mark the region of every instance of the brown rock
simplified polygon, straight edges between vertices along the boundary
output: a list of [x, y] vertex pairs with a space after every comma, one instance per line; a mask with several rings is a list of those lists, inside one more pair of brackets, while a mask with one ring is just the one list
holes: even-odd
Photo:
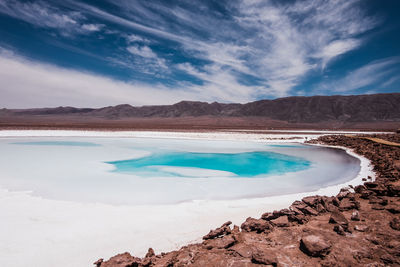
[[342, 200], [342, 199], [347, 197], [350, 193], [348, 190], [344, 190], [342, 189], [336, 197], [340, 200]]
[[360, 216], [358, 210], [354, 210], [352, 213], [351, 218], [351, 220], [356, 221], [360, 221]]
[[288, 209], [282, 209], [278, 211], [274, 211], [273, 213], [276, 218], [277, 218], [281, 216], [285, 216], [294, 214], [294, 212]]
[[315, 208], [315, 209], [318, 213], [322, 213], [326, 211], [325, 207], [321, 204], [319, 202]]
[[255, 249], [255, 250], [252, 255], [252, 262], [259, 264], [262, 264], [276, 266], [278, 265], [278, 261], [275, 253], [271, 250], [265, 250]]
[[363, 185], [359, 185], [354, 188], [354, 189], [356, 193], [360, 193], [366, 190], [366, 187]]
[[108, 261], [103, 261], [100, 266], [103, 267], [137, 267], [141, 264], [141, 260], [138, 258], [131, 256], [130, 253], [126, 252], [125, 253], [119, 254], [110, 258]]
[[310, 256], [315, 257], [323, 257], [330, 253], [331, 245], [328, 240], [326, 240], [323, 236], [317, 235], [309, 235], [304, 237], [303, 237], [300, 242], [300, 249], [305, 253]]
[[289, 223], [288, 216], [282, 216], [278, 218], [270, 221], [272, 224], [278, 227], [288, 227], [289, 225]]
[[359, 204], [358, 206], [355, 201], [351, 201], [350, 199], [346, 198], [345, 198], [343, 199], [342, 200], [339, 205], [339, 209], [343, 211], [345, 210], [358, 209]]
[[304, 197], [302, 200], [303, 202], [312, 207], [315, 207], [319, 202], [320, 204], [320, 197], [318, 196], [307, 196], [309, 197]]
[[390, 184], [387, 186], [388, 190], [388, 195], [391, 196], [400, 196], [400, 185]]
[[371, 208], [374, 210], [384, 210], [384, 207], [382, 205], [376, 204], [372, 204]]
[[381, 255], [380, 259], [386, 264], [392, 264], [397, 261], [396, 260], [394, 257], [387, 253], [383, 253], [385, 254]]
[[390, 212], [394, 214], [396, 214], [400, 213], [400, 208], [399, 206], [394, 204], [389, 204], [391, 205], [386, 206], [386, 209]]
[[329, 223], [336, 223], [340, 225], [346, 229], [348, 225], [348, 221], [343, 214], [339, 211], [335, 211], [331, 212], [331, 217], [330, 215]]
[[230, 234], [231, 232], [231, 230], [229, 226], [231, 224], [224, 223], [222, 226], [214, 230], [210, 230], [210, 231], [207, 235], [203, 236], [203, 240], [212, 239], [223, 235]]
[[220, 238], [210, 239], [203, 242], [205, 243], [203, 243], [207, 250], [208, 249], [216, 248], [220, 249], [227, 248], [233, 245], [236, 241], [232, 236], [233, 235], [227, 235], [229, 236], [218, 237]]
[[354, 226], [354, 230], [355, 230], [359, 232], [364, 232], [368, 230], [370, 228], [366, 225], [356, 225]]
[[151, 248], [149, 248], [147, 254], [146, 253], [145, 258], [147, 258], [155, 256], [155, 253], [153, 249]]
[[345, 235], [345, 231], [343, 227], [340, 225], [335, 225], [333, 229], [337, 234], [341, 235]]
[[317, 211], [314, 209], [308, 206], [309, 207], [307, 207], [302, 211], [306, 214], [316, 216], [319, 214], [318, 211]]
[[277, 215], [273, 213], [269, 212], [262, 214], [261, 218], [265, 220], [269, 221], [273, 219], [276, 219], [277, 217]]
[[369, 187], [369, 189], [378, 187], [380, 185], [376, 182], [365, 182], [364, 184], [368, 189]]
[[96, 265], [96, 267], [100, 267], [104, 260], [101, 258], [92, 264]]
[[238, 243], [236, 244], [230, 248], [229, 249], [236, 252], [237, 253], [242, 257], [247, 258], [251, 258], [253, 254], [254, 246], [253, 246], [246, 244], [242, 243]]
[[250, 232], [254, 231], [258, 233], [267, 232], [268, 232], [273, 229], [270, 223], [264, 220], [260, 219], [255, 219], [250, 217], [248, 218], [247, 218], [245, 222], [241, 225], [241, 229], [245, 231]]
[[393, 163], [393, 167], [397, 170], [400, 171], [400, 160], [395, 160]]
[[369, 199], [369, 203], [372, 204], [386, 205], [388, 204], [388, 200], [386, 198], [374, 196], [371, 196]]
[[392, 229], [400, 231], [400, 219], [396, 217], [394, 218], [390, 221], [390, 226]]

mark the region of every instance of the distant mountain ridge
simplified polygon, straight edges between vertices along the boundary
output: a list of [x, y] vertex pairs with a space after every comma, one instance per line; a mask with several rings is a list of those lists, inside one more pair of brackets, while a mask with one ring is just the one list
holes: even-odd
[[260, 117], [293, 123], [317, 123], [327, 121], [355, 122], [396, 121], [400, 121], [400, 93], [391, 93], [387, 94], [358, 95], [344, 96], [322, 96], [300, 97], [299, 96], [280, 98], [273, 100], [264, 100], [256, 101], [244, 104], [236, 104], [210, 103], [194, 101], [184, 101], [171, 105], [146, 106], [136, 107], [126, 104], [95, 109], [91, 108], [58, 107], [54, 108], [22, 109], [6, 109], [0, 110], [0, 117], [5, 116], [9, 117], [16, 116], [78, 116], [100, 118], [111, 120], [115, 119], [130, 118], [175, 118], [208, 116], [217, 117]]

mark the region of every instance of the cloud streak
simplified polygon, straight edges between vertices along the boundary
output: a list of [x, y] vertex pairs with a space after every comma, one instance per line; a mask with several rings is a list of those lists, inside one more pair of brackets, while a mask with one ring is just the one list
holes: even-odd
[[38, 27], [46, 28], [57, 29], [61, 35], [68, 36], [75, 34], [83, 34], [98, 31], [105, 25], [99, 24], [85, 24], [86, 17], [81, 12], [75, 11], [63, 11], [43, 1], [29, 2], [23, 2], [12, 0], [0, 0], [0, 12], [7, 15], [34, 25]]
[[[316, 73], [321, 76], [328, 75], [331, 67], [347, 54], [367, 44], [366, 32], [380, 25], [381, 19], [366, 15], [361, 0], [334, 1], [310, 0], [283, 2], [279, 1], [239, 0], [218, 3], [203, 1], [194, 6], [179, 0], [173, 2], [157, 1], [139, 1], [107, 0], [100, 6], [93, 2], [89, 4], [75, 0], [67, 0], [59, 2], [0, 0], [0, 12], [31, 24], [37, 28], [51, 29], [72, 42], [58, 46], [75, 52], [128, 72], [127, 76], [133, 77], [131, 82], [122, 82], [92, 73], [83, 73], [29, 60], [17, 55], [7, 56], [3, 53], [1, 59], [4, 69], [9, 62], [14, 68], [14, 74], [2, 69], [2, 79], [18, 92], [32, 94], [31, 101], [42, 94], [51, 94], [51, 86], [57, 87], [55, 103], [61, 103], [62, 96], [73, 105], [74, 94], [88, 95], [87, 99], [76, 97], [76, 101], [95, 105], [105, 103], [108, 97], [110, 103], [127, 102], [134, 104], [169, 103], [185, 99], [230, 102], [245, 102], [253, 100], [299, 94], [305, 80]], [[335, 82], [324, 82], [312, 87], [315, 91], [348, 92], [377, 82], [393, 64], [385, 59], [362, 66]], [[52, 78], [45, 79], [45, 71], [63, 81], [63, 85], [54, 84]], [[73, 81], [82, 80], [75, 83], [76, 90], [67, 85], [68, 75]], [[362, 75], [369, 75], [377, 71], [376, 77], [362, 80]], [[7, 88], [7, 96], [18, 95]], [[88, 80], [92, 82], [96, 90], [89, 88]], [[94, 43], [80, 45], [79, 40]], [[96, 93], [100, 94], [98, 98], [88, 98]], [[34, 79], [34, 70], [41, 79]], [[29, 89], [27, 78], [34, 86]], [[105, 46], [99, 41], [105, 39]], [[32, 68], [23, 68], [24, 64]], [[149, 82], [137, 82], [141, 79]]]
[[[379, 82], [383, 79], [388, 77], [396, 71], [393, 67], [400, 64], [400, 57], [392, 57], [384, 59], [373, 61], [361, 67], [351, 71], [341, 78], [333, 81], [323, 83], [318, 85], [317, 91], [329, 91], [335, 93], [350, 93], [362, 88], [375, 85], [375, 92], [379, 91]], [[389, 85], [394, 82], [393, 77], [380, 85], [380, 86], [385, 87]]]

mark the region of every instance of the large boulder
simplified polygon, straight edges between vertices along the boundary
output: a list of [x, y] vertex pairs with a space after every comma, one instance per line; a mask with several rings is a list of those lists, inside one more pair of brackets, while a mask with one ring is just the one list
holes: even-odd
[[245, 222], [241, 225], [241, 229], [244, 231], [250, 232], [254, 231], [258, 233], [266, 232], [270, 232], [271, 231], [273, 227], [272, 226], [269, 222], [262, 219], [257, 219], [249, 217], [250, 218], [247, 218]]
[[215, 248], [222, 249], [227, 248], [235, 244], [236, 241], [232, 235], [228, 235], [226, 236], [225, 236], [213, 239], [205, 240], [203, 243], [206, 249], [211, 249]]
[[232, 223], [229, 221], [225, 223], [220, 227], [214, 230], [210, 230], [210, 231], [207, 235], [203, 236], [203, 240], [206, 240], [215, 238], [221, 236], [226, 235], [231, 233], [231, 230], [229, 226]]
[[339, 205], [339, 209], [343, 211], [345, 210], [358, 209], [360, 204], [355, 201], [353, 201], [348, 198], [345, 198], [341, 200]]
[[393, 218], [390, 222], [390, 226], [392, 229], [400, 231], [400, 219], [395, 217], [396, 218]]
[[319, 202], [320, 204], [321, 197], [319, 196], [307, 196], [309, 197], [304, 197], [302, 200], [304, 203], [312, 207], [315, 207]]
[[94, 263], [98, 266], [103, 267], [137, 267], [142, 264], [141, 259], [131, 256], [131, 254], [127, 252], [111, 257], [108, 261], [95, 262], [97, 263]]
[[278, 227], [288, 227], [289, 225], [289, 223], [288, 216], [282, 216], [276, 219], [271, 220], [270, 222], [274, 225]]
[[313, 257], [323, 257], [330, 253], [331, 246], [330, 242], [320, 235], [308, 235], [303, 237], [302, 237], [300, 241], [300, 249], [306, 254]]
[[253, 253], [252, 254], [252, 262], [259, 264], [269, 265], [276, 266], [278, 265], [278, 261], [276, 255], [273, 250], [259, 249], [254, 249]]
[[336, 210], [334, 211], [332, 211], [331, 214], [329, 221], [329, 223], [335, 223], [342, 226], [343, 228], [347, 229], [348, 225], [348, 221], [345, 217], [340, 211]]

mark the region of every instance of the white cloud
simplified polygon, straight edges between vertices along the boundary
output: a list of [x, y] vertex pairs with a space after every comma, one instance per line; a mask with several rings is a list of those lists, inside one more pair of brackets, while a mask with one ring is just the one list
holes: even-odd
[[28, 2], [24, 2], [9, 0], [0, 0], [0, 13], [2, 13], [15, 18], [29, 23], [39, 27], [57, 29], [61, 35], [70, 36], [77, 33], [81, 34], [89, 32], [99, 31], [105, 25], [99, 24], [89, 24], [83, 23], [86, 19], [81, 12], [73, 11], [66, 11], [64, 12], [54, 6], [42, 1]]
[[[363, 13], [358, 0], [340, 1], [330, 1], [318, 0], [298, 1], [293, 4], [285, 4], [269, 1], [244, 1], [229, 2], [226, 7], [235, 15], [234, 20], [215, 16], [214, 10], [207, 10], [208, 6], [202, 5], [193, 10], [179, 6], [171, 7], [166, 5], [147, 2], [136, 2], [112, 1], [115, 5], [120, 5], [124, 17], [111, 14], [94, 7], [80, 3], [74, 3], [94, 15], [148, 34], [180, 43], [183, 50], [191, 57], [202, 59], [211, 62], [203, 70], [202, 76], [204, 81], [212, 80], [217, 74], [209, 71], [214, 69], [218, 71], [222, 70], [230, 75], [231, 82], [238, 82], [237, 73], [253, 75], [263, 82], [263, 91], [258, 87], [253, 93], [260, 93], [266, 96], [285, 96], [306, 77], [310, 71], [319, 69], [323, 70], [339, 56], [358, 48], [364, 41], [357, 36], [374, 27], [379, 23], [376, 19], [367, 17]], [[136, 55], [141, 52], [134, 48]], [[253, 85], [247, 89], [254, 90]], [[142, 20], [146, 25], [137, 22]], [[196, 12], [199, 8], [204, 12]], [[210, 25], [219, 25], [211, 28]], [[230, 90], [227, 85], [225, 90]]]
[[0, 88], [0, 106], [12, 108], [33, 107], [38, 107], [66, 105], [82, 107], [97, 107], [127, 103], [136, 105], [151, 104], [174, 103], [186, 98], [193, 98], [193, 94], [178, 89], [174, 90], [165, 87], [161, 85], [146, 85], [138, 83], [130, 83], [118, 81], [101, 76], [57, 67], [52, 65], [43, 64], [28, 60], [13, 54], [9, 51], [2, 49], [0, 55], [0, 80], [2, 85], [7, 85]]
[[352, 39], [341, 40], [337, 40], [333, 41], [322, 48], [322, 50], [319, 55], [315, 55], [318, 57], [322, 59], [322, 66], [324, 69], [326, 65], [333, 59], [338, 56], [343, 54], [356, 48], [360, 45], [361, 41], [359, 40], [354, 39], [350, 38]]
[[[99, 107], [124, 103], [136, 105], [172, 104], [184, 100], [215, 101], [224, 101], [249, 99], [249, 89], [234, 82], [229, 73], [218, 72], [208, 85], [202, 86], [185, 85], [174, 89], [168, 88], [160, 84], [151, 84], [131, 83], [114, 80], [103, 76], [62, 68], [29, 60], [0, 47], [0, 82], [4, 85], [0, 89], [0, 107], [15, 108], [68, 106], [83, 107]], [[225, 86], [230, 86], [232, 90], [225, 90]]]
[[[153, 51], [149, 45], [150, 40], [141, 36], [124, 32], [120, 29], [113, 31], [107, 28], [103, 31], [118, 35], [126, 40], [126, 46], [117, 50], [118, 54], [105, 57], [116, 64], [147, 74], [158, 76], [170, 73], [178, 69], [201, 80], [203, 85], [186, 82], [179, 82], [181, 87], [174, 90], [160, 86], [140, 85], [140, 88], [150, 88], [161, 91], [166, 90], [165, 104], [171, 99], [180, 99], [204, 100], [232, 102], [243, 102], [262, 97], [286, 96], [307, 77], [310, 72], [317, 70], [322, 72], [340, 56], [363, 45], [365, 41], [358, 36], [380, 23], [375, 19], [368, 17], [362, 12], [359, 0], [337, 1], [313, 0], [298, 1], [291, 5], [276, 1], [265, 1], [245, 0], [226, 3], [226, 8], [231, 14], [224, 16], [208, 8], [205, 3], [198, 3], [195, 9], [187, 6], [159, 4], [150, 1], [136, 2], [114, 0], [111, 4], [120, 5], [119, 13], [110, 13], [88, 4], [71, 0], [65, 0], [70, 8], [74, 8], [80, 12], [61, 12], [40, 1], [23, 3], [0, 0], [0, 11], [42, 27], [65, 29], [67, 33], [97, 31], [102, 29], [101, 24], [88, 24], [84, 15], [117, 24], [138, 33], [142, 32], [154, 42], [160, 39], [172, 41], [174, 47], [166, 47], [178, 50], [186, 57], [206, 62], [195, 67], [189, 63], [175, 65], [163, 51]], [[62, 72], [65, 77], [71, 74], [69, 70], [59, 69], [52, 67], [50, 71]], [[140, 103], [158, 102], [147, 95], [151, 100], [140, 99]], [[89, 75], [84, 79], [104, 79], [104, 77]], [[241, 80], [243, 76], [249, 77], [245, 85]], [[178, 91], [179, 97], [174, 98], [169, 95]], [[121, 83], [109, 79], [112, 84]], [[123, 88], [132, 85], [124, 83]], [[105, 86], [100, 86], [101, 90], [106, 90]], [[45, 70], [41, 64], [38, 69]], [[252, 78], [257, 81], [252, 84]]]
[[82, 27], [82, 29], [87, 31], [92, 32], [100, 31], [104, 26], [103, 24], [83, 24]]
[[156, 53], [154, 53], [150, 47], [146, 46], [140, 46], [135, 45], [127, 47], [127, 50], [131, 53], [135, 55], [137, 55], [146, 58], [156, 58], [158, 57]]
[[[136, 70], [140, 70], [144, 73], [148, 73], [149, 74], [161, 71], [165, 72], [169, 70], [165, 59], [160, 57], [148, 46], [131, 45], [126, 48], [128, 52], [135, 56], [132, 60], [134, 62], [134, 66], [133, 66]], [[120, 59], [119, 62], [125, 62], [125, 64], [130, 65], [130, 59]]]
[[139, 42], [143, 43], [147, 43], [151, 42], [147, 39], [135, 34], [129, 34], [131, 35], [127, 35], [126, 38], [129, 43], [134, 43]]
[[385, 77], [389, 77], [394, 71], [392, 67], [396, 64], [400, 64], [400, 57], [394, 57], [390, 58], [385, 58], [387, 59], [373, 61], [359, 68], [349, 72], [344, 77], [330, 81], [325, 82], [318, 85], [315, 92], [322, 91], [336, 92], [338, 93], [351, 92], [364, 87], [375, 85], [379, 91], [380, 86], [384, 87], [389, 85], [385, 83], [379, 84]]

